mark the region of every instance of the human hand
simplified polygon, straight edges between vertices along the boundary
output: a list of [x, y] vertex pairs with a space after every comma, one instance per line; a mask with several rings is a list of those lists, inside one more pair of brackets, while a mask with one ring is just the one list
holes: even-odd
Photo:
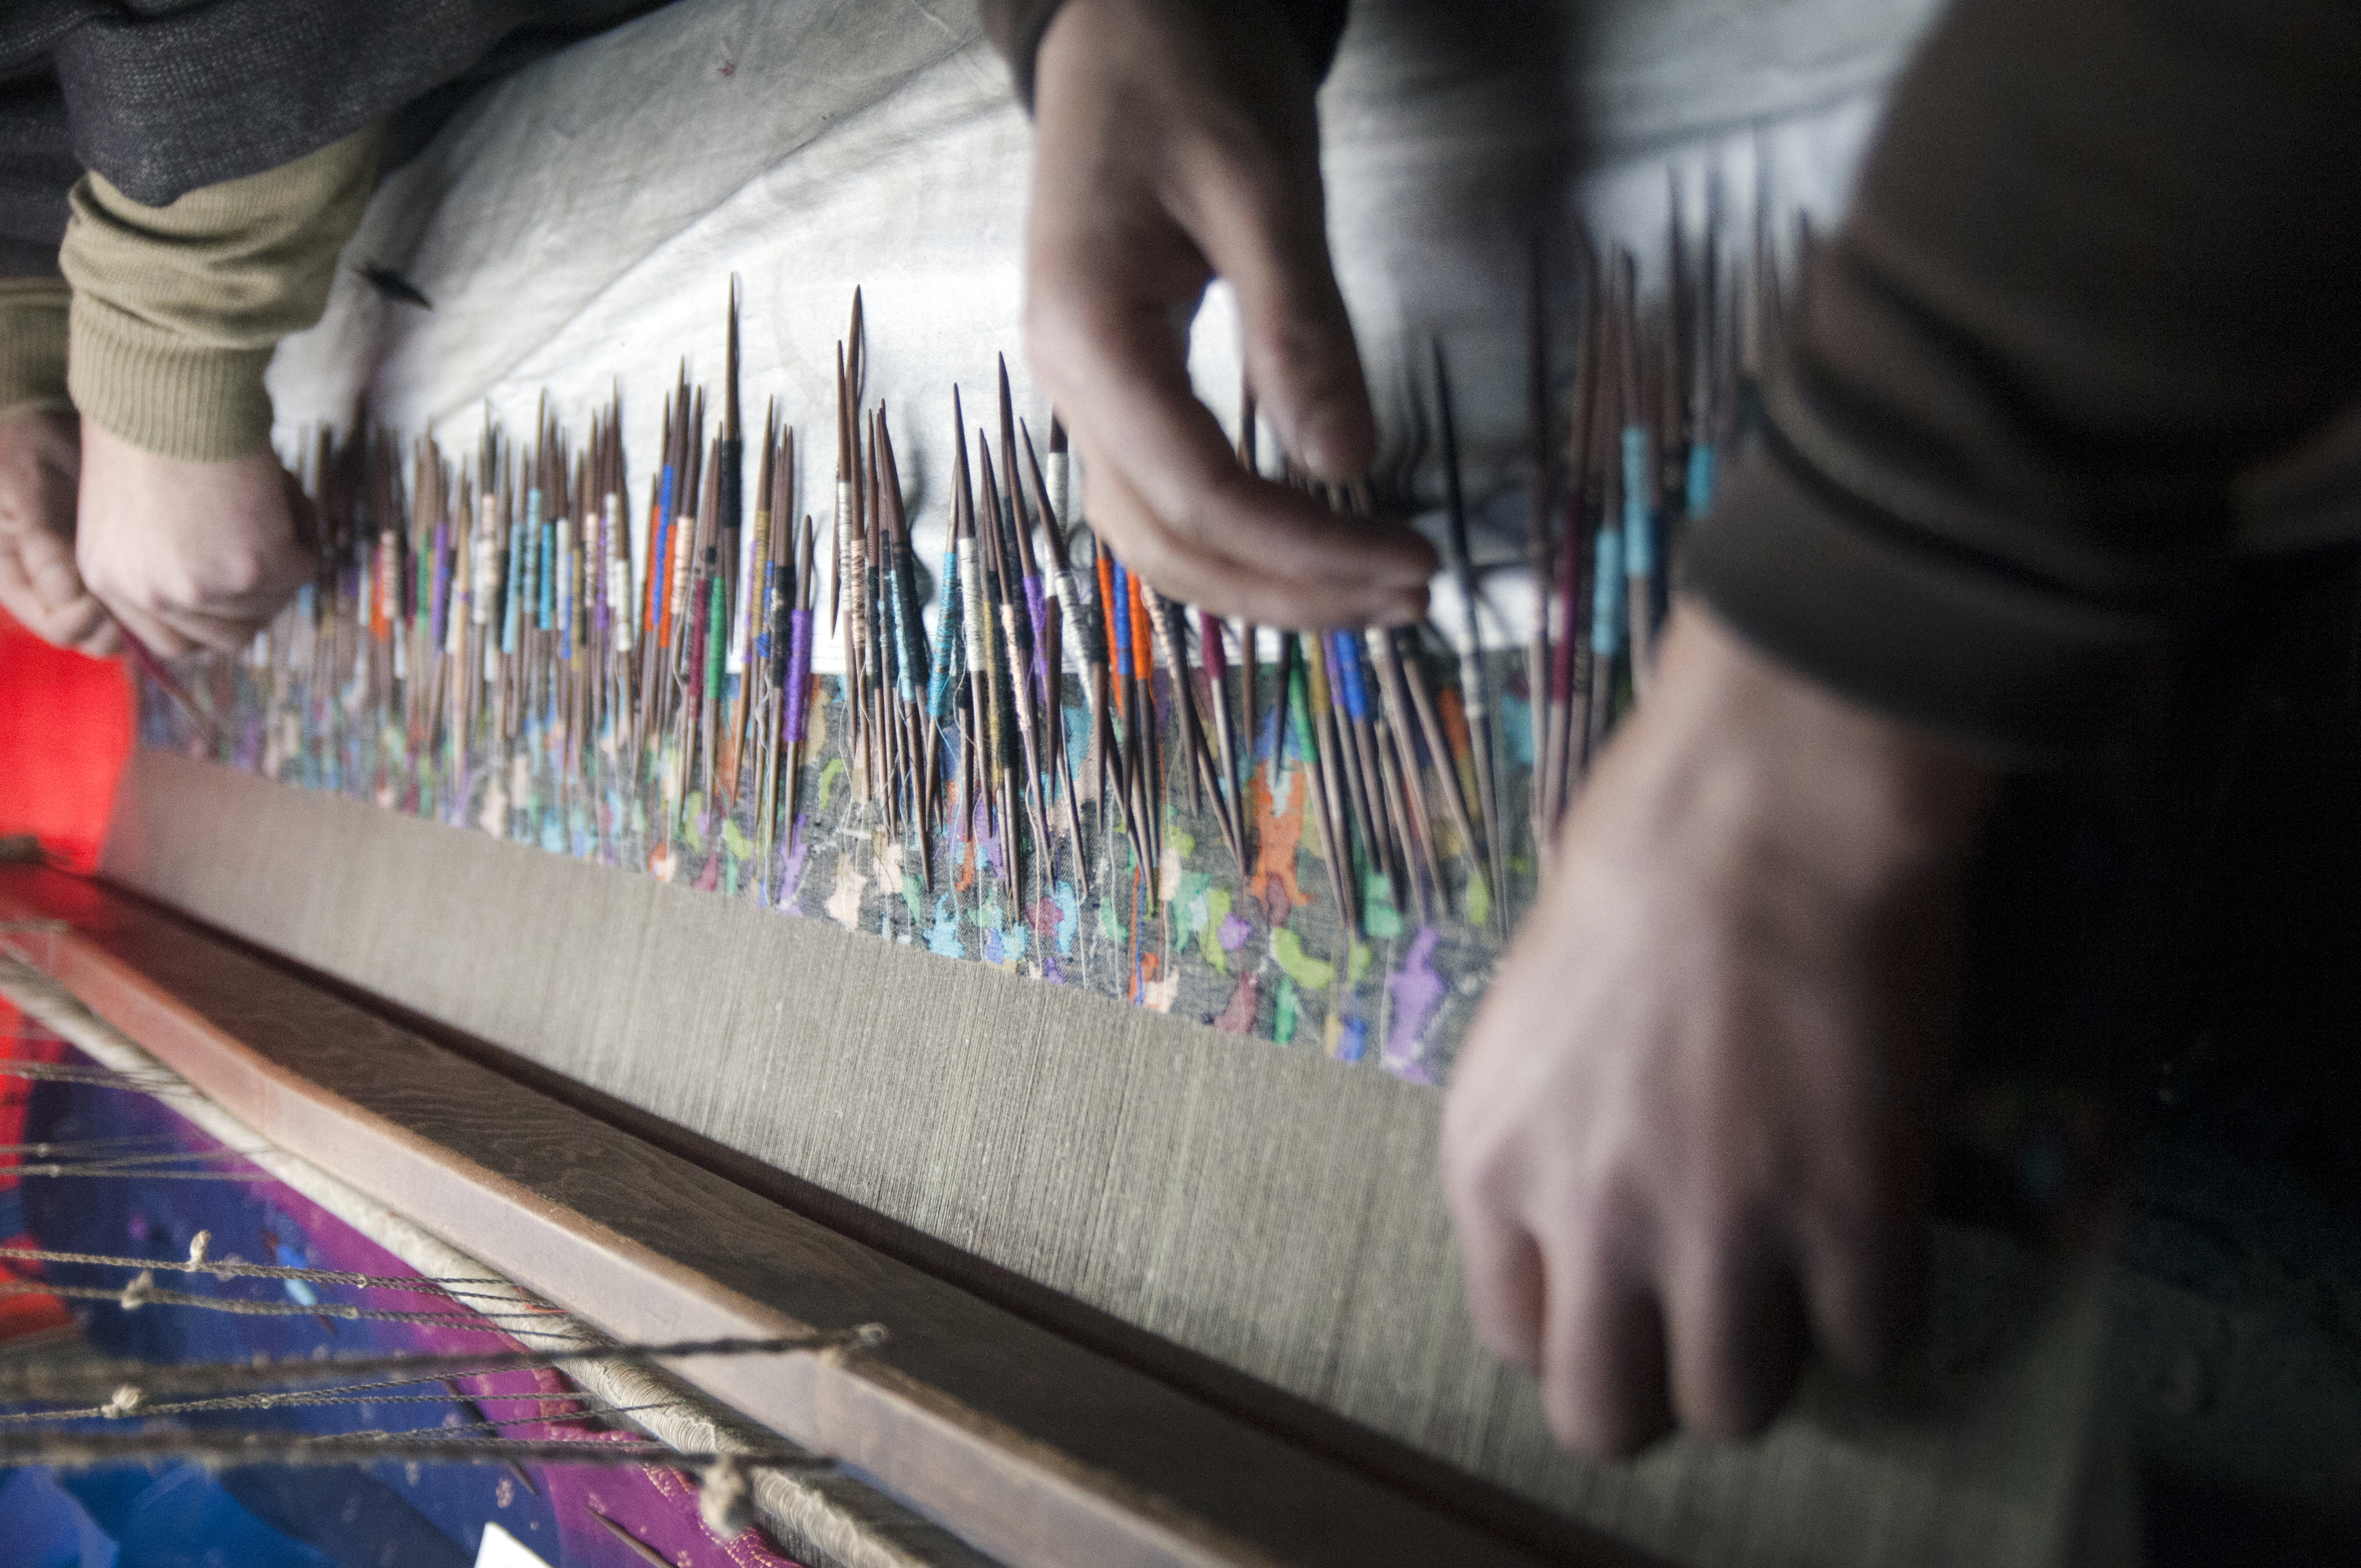
[[25, 412], [0, 423], [0, 603], [20, 624], [47, 641], [101, 657], [113, 652], [119, 641], [111, 618], [85, 587], [75, 565], [75, 515], [79, 459], [76, 422], [71, 414]]
[[160, 657], [175, 657], [200, 646], [232, 652], [244, 646], [311, 575], [313, 559], [302, 542], [309, 533], [310, 502], [270, 452], [218, 463], [188, 462], [148, 454], [86, 420], [82, 423], [77, 556], [83, 581], [124, 627]]
[[1246, 473], [1190, 382], [1179, 328], [1217, 273], [1236, 291], [1246, 371], [1287, 451], [1315, 477], [1340, 482], [1359, 475], [1374, 453], [1374, 424], [1352, 331], [1326, 249], [1312, 80], [1286, 23], [1260, 0], [1202, 0], [1180, 7], [1148, 0], [1067, 0], [1042, 39], [1036, 64], [1036, 157], [1027, 252], [1027, 335], [1030, 362], [1071, 428], [1082, 457], [1091, 520], [1131, 565], [1168, 595], [1262, 623], [1303, 628], [1412, 620], [1423, 613], [1434, 554], [1406, 525], [1334, 514], [1309, 496]]
[[1914, 1299], [1933, 1098], [1945, 1069], [1958, 1007], [1959, 881], [1994, 776], [1962, 752], [1861, 708], [1764, 660], [1693, 603], [1676, 609], [1650, 698], [1609, 748], [1562, 833], [1557, 864], [1465, 1044], [1444, 1109], [1442, 1157], [1478, 1337], [1497, 1354], [1538, 1372], [1552, 1428], [1566, 1444], [1605, 1457], [1634, 1451], [1675, 1423], [1725, 1439], [1756, 1431], [1784, 1402], [1812, 1342], [1847, 1369], [1872, 1371], [1897, 1350]]

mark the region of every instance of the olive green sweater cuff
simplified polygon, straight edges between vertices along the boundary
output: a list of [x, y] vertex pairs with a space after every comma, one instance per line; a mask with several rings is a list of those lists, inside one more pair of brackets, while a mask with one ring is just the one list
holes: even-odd
[[61, 412], [71, 408], [67, 389], [67, 357], [69, 291], [61, 280], [0, 278], [0, 422], [30, 411]]
[[373, 185], [382, 136], [374, 126], [274, 170], [189, 192], [164, 207], [137, 204], [97, 174], [86, 175], [75, 188], [59, 265], [72, 290], [67, 379], [73, 403], [86, 418], [146, 451], [187, 461], [225, 461], [268, 448], [273, 414], [263, 375], [280, 338], [316, 323], [324, 307], [338, 255], [358, 225]]

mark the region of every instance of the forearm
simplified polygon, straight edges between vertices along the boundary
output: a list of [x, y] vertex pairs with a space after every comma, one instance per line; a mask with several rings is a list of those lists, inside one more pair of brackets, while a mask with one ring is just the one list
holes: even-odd
[[60, 265], [73, 291], [69, 329], [69, 387], [74, 405], [93, 422], [147, 452], [186, 461], [220, 463], [268, 448], [272, 411], [262, 377], [280, 339], [318, 322], [339, 253], [358, 224], [374, 181], [381, 133], [374, 126], [264, 174], [200, 189], [159, 208], [134, 203], [98, 175], [88, 175], [76, 188]]
[[1938, 28], [1900, 86], [1844, 229], [1815, 266], [1794, 341], [1768, 391], [1769, 437], [1691, 543], [1691, 581], [1733, 627], [1784, 662], [1882, 710], [1953, 733], [2004, 757], [2056, 757], [2123, 742], [2165, 689], [2176, 631], [2234, 554], [2271, 547], [2273, 521], [2255, 504], [2255, 476], [2312, 443], [2361, 396], [2361, 325], [2345, 301], [2361, 252], [2361, 218], [2324, 197], [2361, 152], [2361, 122], [2349, 86], [2361, 66], [2361, 15], [2330, 0], [2240, 12], [2147, 0], [1967, 0]]

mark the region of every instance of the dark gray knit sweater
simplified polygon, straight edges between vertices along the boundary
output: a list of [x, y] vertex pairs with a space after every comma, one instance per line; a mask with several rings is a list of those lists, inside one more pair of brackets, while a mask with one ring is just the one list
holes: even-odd
[[658, 4], [662, 0], [12, 0], [0, 9], [0, 276], [52, 276], [66, 217], [65, 193], [85, 168], [99, 172], [136, 202], [160, 205], [192, 189], [274, 169], [379, 119], [390, 119], [388, 166], [417, 148], [476, 85]]

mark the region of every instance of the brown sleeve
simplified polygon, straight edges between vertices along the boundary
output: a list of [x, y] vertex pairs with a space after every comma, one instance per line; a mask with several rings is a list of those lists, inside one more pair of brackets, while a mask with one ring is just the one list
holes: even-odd
[[[1034, 66], [1040, 41], [1064, 0], [980, 0], [980, 12], [986, 33], [1010, 66], [1018, 100], [1030, 112], [1034, 97]], [[1324, 78], [1332, 64], [1348, 16], [1348, 0], [1246, 0], [1249, 4], [1268, 5], [1281, 15], [1297, 40], [1315, 82]]]
[[373, 126], [275, 170], [191, 192], [162, 207], [137, 203], [94, 172], [76, 186], [60, 265], [72, 289], [67, 371], [72, 402], [86, 418], [144, 450], [181, 460], [210, 462], [241, 457], [269, 447], [273, 414], [263, 375], [280, 339], [320, 320], [342, 247], [356, 231], [373, 188], [383, 132]]
[[2175, 638], [2235, 563], [2361, 539], [2361, 313], [2351, 303], [2361, 264], [2361, 206], [2345, 191], [2361, 155], [2361, 8], [2335, 0], [2225, 7], [2207, 0], [1965, 0], [1932, 34], [1899, 86], [1843, 230], [1814, 267], [1794, 340], [1766, 395], [1768, 430], [1686, 553], [1688, 581], [1724, 619], [1774, 657], [1864, 702], [2016, 758], [2060, 757], [2113, 746], [2133, 732], [2169, 685]]

